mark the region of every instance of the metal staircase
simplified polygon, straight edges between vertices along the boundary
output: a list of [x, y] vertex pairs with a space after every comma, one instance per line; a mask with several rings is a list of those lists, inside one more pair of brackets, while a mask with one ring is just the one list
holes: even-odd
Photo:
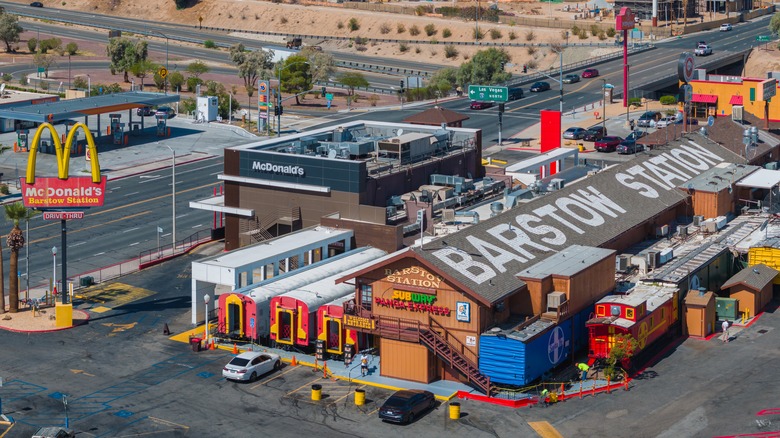
[[461, 343], [442, 326], [430, 318], [430, 328], [421, 328], [419, 334], [419, 341], [443, 360], [447, 361], [451, 366], [467, 377], [470, 382], [482, 390], [489, 396], [491, 395], [491, 389], [490, 378], [482, 374], [479, 370], [477, 364], [466, 356], [467, 348]]

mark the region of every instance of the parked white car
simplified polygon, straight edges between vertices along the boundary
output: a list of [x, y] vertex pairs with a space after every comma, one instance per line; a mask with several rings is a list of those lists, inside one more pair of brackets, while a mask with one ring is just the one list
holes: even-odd
[[673, 116], [669, 116], [661, 119], [662, 120], [657, 121], [655, 127], [658, 128], [664, 128], [670, 125], [679, 123], [682, 121], [677, 118], [678, 117]]
[[280, 356], [272, 353], [262, 352], [253, 352], [249, 351], [235, 356], [223, 369], [222, 376], [228, 380], [253, 381], [260, 376], [270, 372], [279, 370], [281, 366]]

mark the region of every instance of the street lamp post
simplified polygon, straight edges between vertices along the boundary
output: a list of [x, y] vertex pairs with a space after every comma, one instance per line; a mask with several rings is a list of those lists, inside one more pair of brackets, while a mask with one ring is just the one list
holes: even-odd
[[172, 256], [175, 252], [176, 234], [176, 191], [175, 170], [176, 160], [175, 152], [168, 144], [164, 145], [172, 152]]
[[91, 78], [89, 74], [87, 74], [88, 80], [88, 84], [87, 97], [91, 97]]
[[604, 130], [605, 133], [606, 131], [605, 123], [606, 121], [606, 79], [602, 78], [601, 81], [603, 82], [602, 91], [602, 126]]
[[210, 300], [210, 296], [206, 293], [204, 296], [204, 302], [205, 306], [204, 317], [205, 315], [204, 321], [205, 331], [204, 338], [206, 342], [205, 344], [208, 345], [209, 331], [208, 305]]
[[[53, 265], [52, 286], [52, 292], [53, 294], [55, 287], [56, 289], [56, 258], [57, 250], [56, 246], [53, 246], [51, 252], [52, 250], [53, 260]], [[63, 297], [63, 299], [63, 305], [65, 302]]]

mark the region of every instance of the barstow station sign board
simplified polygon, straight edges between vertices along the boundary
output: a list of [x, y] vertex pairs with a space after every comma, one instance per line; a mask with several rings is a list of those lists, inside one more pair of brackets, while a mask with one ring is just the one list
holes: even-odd
[[447, 237], [447, 244], [436, 247], [434, 241], [423, 250], [415, 247], [414, 251], [463, 285], [490, 297], [499, 298], [511, 293], [524, 283], [516, 277], [525, 269], [571, 245], [604, 246], [622, 234], [676, 206], [683, 205], [688, 195], [682, 188], [688, 180], [723, 162], [744, 162], [741, 158], [722, 146], [705, 142], [686, 141], [676, 147], [653, 150], [626, 163], [607, 169], [580, 182], [530, 202]]
[[[64, 146], [60, 141], [59, 136], [53, 126], [48, 123], [44, 123], [38, 129], [33, 137], [28, 158], [26, 178], [20, 178], [23, 201], [25, 207], [43, 210], [98, 207], [103, 205], [106, 189], [106, 177], [100, 174], [97, 149], [93, 138], [87, 126], [82, 123], [75, 124], [67, 135]], [[83, 129], [91, 157], [91, 177], [69, 177], [70, 152], [78, 129]], [[37, 153], [41, 136], [46, 129], [50, 131], [54, 144], [58, 170], [58, 177], [35, 177]]]

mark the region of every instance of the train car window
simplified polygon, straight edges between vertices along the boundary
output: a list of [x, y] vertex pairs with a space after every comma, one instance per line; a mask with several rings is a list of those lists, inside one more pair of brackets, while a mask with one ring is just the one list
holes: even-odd
[[611, 315], [614, 316], [618, 317], [621, 315], [621, 311], [620, 306], [616, 305], [612, 305], [611, 308]]
[[626, 311], [626, 318], [632, 320], [634, 319], [635, 315], [634, 309], [632, 308], [627, 308]]

